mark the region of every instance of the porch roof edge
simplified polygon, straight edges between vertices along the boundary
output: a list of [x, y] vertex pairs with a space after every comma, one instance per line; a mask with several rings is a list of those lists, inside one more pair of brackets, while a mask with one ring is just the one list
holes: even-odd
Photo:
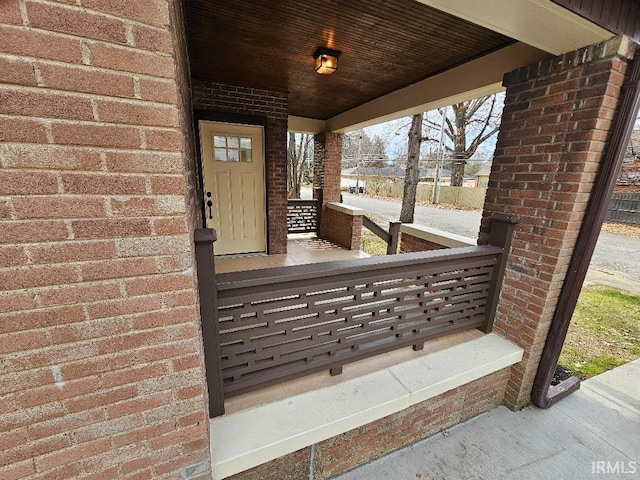
[[550, 57], [548, 53], [523, 43], [517, 42], [508, 46], [458, 66], [452, 68], [353, 108], [326, 120], [326, 130], [339, 133], [369, 126], [456, 103], [485, 95], [489, 95], [504, 90], [502, 79], [505, 73]]

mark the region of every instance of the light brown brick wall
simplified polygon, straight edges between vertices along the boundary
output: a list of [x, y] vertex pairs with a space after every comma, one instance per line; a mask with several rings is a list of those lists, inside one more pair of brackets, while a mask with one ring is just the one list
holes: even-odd
[[162, 0], [135, 2], [96, 0], [61, 2], [5, 0], [0, 5], [0, 371], [0, 478], [206, 478], [209, 471], [208, 431], [199, 321], [195, 295], [191, 237], [185, 205], [186, 184], [178, 109], [169, 4]]
[[310, 465], [311, 459], [311, 448], [304, 448], [267, 463], [227, 478], [230, 480], [309, 480]]
[[504, 78], [507, 89], [503, 116], [486, 197], [479, 242], [486, 242], [490, 223], [489, 219], [494, 213], [512, 215], [520, 220], [515, 232], [493, 330], [525, 349], [523, 361], [513, 367], [506, 398], [507, 404], [513, 408], [519, 408], [529, 403], [531, 389], [548, 331], [598, 169], [603, 158], [628, 61], [634, 49], [619, 37], [599, 45], [592, 46], [513, 72]]
[[[316, 444], [313, 480], [324, 480], [368, 462], [385, 454], [425, 438], [501, 404], [504, 396], [507, 381], [509, 377], [509, 369], [504, 369], [481, 379], [474, 381], [392, 415]], [[230, 479], [237, 480], [270, 479], [305, 480], [309, 479], [311, 455], [309, 447], [234, 476]]]

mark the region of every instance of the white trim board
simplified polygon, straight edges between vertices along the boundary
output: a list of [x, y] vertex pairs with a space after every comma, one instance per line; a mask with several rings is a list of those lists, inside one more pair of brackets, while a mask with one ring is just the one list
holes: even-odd
[[417, 224], [412, 223], [410, 224], [402, 224], [400, 228], [400, 232], [441, 245], [451, 248], [460, 247], [474, 246], [478, 243], [474, 239]]

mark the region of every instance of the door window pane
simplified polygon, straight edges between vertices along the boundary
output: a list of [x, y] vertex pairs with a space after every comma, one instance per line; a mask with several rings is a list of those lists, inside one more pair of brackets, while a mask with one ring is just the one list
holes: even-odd
[[252, 162], [252, 147], [251, 138], [246, 138], [240, 137], [240, 162]]
[[227, 161], [227, 150], [224, 148], [215, 148], [215, 160], [218, 161]]
[[247, 150], [240, 150], [240, 161], [243, 162], [250, 162], [252, 161], [251, 154], [251, 150], [249, 149]]
[[248, 162], [252, 162], [252, 139], [248, 137], [225, 136], [221, 135], [214, 135], [213, 140], [215, 149], [214, 156], [216, 161]]

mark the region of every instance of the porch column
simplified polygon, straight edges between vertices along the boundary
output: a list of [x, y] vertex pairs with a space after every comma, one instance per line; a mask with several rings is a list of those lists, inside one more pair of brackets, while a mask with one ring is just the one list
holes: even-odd
[[323, 196], [323, 203], [322, 207], [323, 211], [320, 229], [320, 237], [325, 237], [327, 229], [327, 215], [323, 215], [328, 202], [340, 202], [340, 191], [342, 147], [343, 134], [339, 133], [323, 132], [314, 136], [314, 188], [322, 188]]
[[486, 196], [479, 241], [486, 244], [490, 224], [489, 217], [496, 214], [505, 214], [519, 218], [508, 260], [502, 292], [497, 310], [494, 331], [524, 348], [524, 359], [512, 368], [504, 402], [511, 408], [518, 409], [528, 404], [536, 371], [578, 234], [600, 164], [603, 159], [628, 62], [633, 55], [634, 45], [625, 37], [617, 37], [604, 43], [587, 47], [507, 74], [503, 82], [507, 88], [504, 111]]

